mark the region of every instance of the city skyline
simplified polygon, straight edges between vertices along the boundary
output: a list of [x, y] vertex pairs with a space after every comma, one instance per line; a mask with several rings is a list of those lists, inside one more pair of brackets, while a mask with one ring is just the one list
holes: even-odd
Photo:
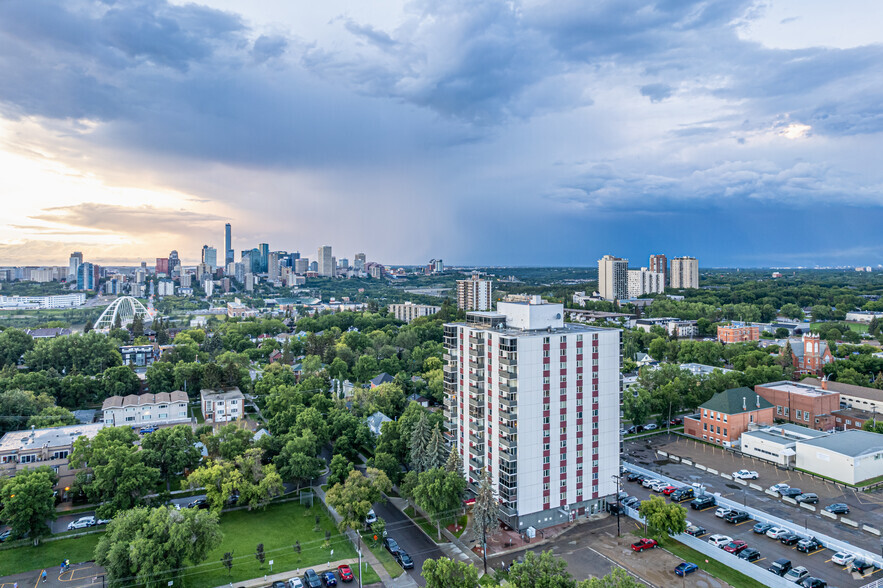
[[883, 256], [875, 228], [883, 218], [883, 172], [874, 161], [880, 142], [881, 46], [878, 40], [883, 7], [868, 0], [831, 4], [796, 0], [634, 3], [517, 2], [449, 3], [394, 1], [372, 6], [340, 0], [300, 7], [278, 0], [254, 4], [240, 0], [148, 1], [135, 6], [86, 0], [0, 3], [0, 42], [7, 57], [0, 67], [0, 154], [4, 211], [0, 226], [0, 264], [61, 265], [74, 250], [102, 265], [132, 265], [157, 255], [156, 242], [194, 262], [205, 243], [225, 257], [223, 223], [233, 223], [233, 251], [263, 243], [304, 252], [329, 243], [347, 255], [367, 249], [373, 259], [416, 265], [441, 254], [450, 264], [588, 266], [606, 251], [637, 260], [651, 250], [702, 257], [704, 267], [878, 265]]

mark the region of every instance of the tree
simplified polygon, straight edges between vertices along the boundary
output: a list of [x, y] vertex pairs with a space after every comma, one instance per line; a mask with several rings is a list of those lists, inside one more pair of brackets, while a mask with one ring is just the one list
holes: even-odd
[[141, 315], [136, 315], [134, 318], [130, 328], [132, 333], [133, 338], [137, 338], [144, 335], [144, 326], [143, 319]]
[[650, 415], [652, 406], [652, 397], [650, 392], [644, 388], [636, 387], [625, 393], [622, 406], [623, 416], [635, 425], [642, 425]]
[[117, 366], [106, 369], [101, 378], [106, 397], [115, 396], [124, 396], [132, 394], [137, 394], [140, 390], [141, 383], [139, 378], [129, 366]]
[[428, 469], [436, 468], [440, 468], [445, 466], [450, 453], [441, 432], [441, 427], [437, 425], [433, 428], [426, 450], [426, 465]]
[[492, 535], [498, 529], [499, 503], [494, 491], [490, 474], [486, 469], [482, 469], [479, 487], [472, 513], [473, 519], [473, 537], [482, 544], [485, 573], [487, 569], [486, 544], [488, 535]]
[[167, 491], [171, 491], [171, 479], [176, 473], [195, 467], [199, 462], [201, 455], [199, 449], [195, 446], [196, 440], [190, 426], [184, 425], [174, 426], [175, 427], [162, 428], [144, 437], [141, 443], [144, 460], [146, 464], [159, 470], [161, 478], [165, 480]]
[[34, 346], [34, 339], [23, 330], [12, 328], [8, 328], [0, 333], [0, 367], [8, 365], [15, 366], [26, 352], [30, 351]]
[[77, 420], [73, 413], [64, 408], [56, 406], [51, 406], [43, 409], [38, 415], [30, 417], [27, 422], [27, 428], [48, 428], [64, 426], [76, 424]]
[[336, 453], [332, 458], [329, 468], [330, 472], [327, 478], [327, 483], [329, 487], [345, 482], [354, 468], [353, 463], [348, 460], [342, 455]]
[[92, 320], [91, 319], [87, 319], [85, 323], [83, 328], [83, 332], [84, 334], [88, 333], [93, 330], [94, 326], [94, 324]]
[[368, 463], [384, 472], [393, 484], [399, 484], [403, 474], [401, 465], [398, 459], [394, 456], [388, 453], [382, 452], [376, 452], [374, 456]]
[[786, 317], [793, 319], [803, 319], [804, 315], [802, 309], [797, 304], [789, 303], [783, 305], [780, 310], [780, 314]]
[[231, 574], [233, 565], [233, 552], [225, 552], [221, 559], [222, 563], [228, 572], [228, 576]]
[[658, 536], [663, 534], [674, 535], [682, 533], [686, 530], [686, 520], [687, 514], [686, 509], [675, 503], [668, 504], [661, 496], [651, 496], [649, 500], [642, 501], [640, 511], [646, 522], [647, 526], [651, 533]]
[[262, 542], [256, 546], [255, 557], [259, 562], [261, 570], [265, 561], [265, 555], [264, 546]]
[[54, 521], [57, 517], [54, 502], [53, 487], [59, 480], [49, 467], [41, 467], [36, 469], [21, 470], [3, 485], [3, 506], [0, 517], [11, 528], [13, 537], [28, 535], [37, 546], [41, 537], [51, 534], [51, 529], [46, 521]]
[[121, 581], [157, 586], [160, 580], [165, 580], [169, 570], [178, 570], [186, 565], [195, 565], [204, 561], [210, 551], [219, 546], [223, 538], [216, 514], [197, 509], [176, 509], [165, 506], [151, 509], [140, 507], [120, 512], [111, 522], [99, 540], [95, 550], [95, 562], [105, 569], [106, 578], [109, 584]]
[[528, 550], [524, 555], [523, 561], [513, 564], [509, 572], [509, 582], [517, 588], [575, 588], [575, 582], [567, 570], [567, 563], [562, 559], [555, 557], [551, 551], [545, 551], [540, 555]]
[[213, 512], [219, 512], [232, 497], [238, 496], [237, 504], [247, 506], [249, 510], [266, 507], [274, 497], [282, 493], [283, 485], [281, 477], [273, 464], [263, 465], [261, 461], [263, 451], [259, 448], [252, 448], [230, 460], [209, 460], [206, 464], [192, 472], [187, 479], [187, 484], [192, 488], [204, 487], [208, 504]]
[[345, 483], [339, 483], [329, 489], [326, 495], [326, 503], [333, 508], [343, 518], [338, 526], [342, 533], [347, 529], [360, 530], [364, 524], [365, 519], [374, 502], [379, 501], [382, 497], [382, 493], [387, 492], [391, 489], [391, 484], [386, 474], [379, 470], [368, 467], [366, 476], [357, 470], [351, 471]]
[[18, 389], [11, 389], [0, 393], [0, 433], [21, 429], [29, 418], [39, 414], [44, 410], [54, 405], [52, 398], [44, 393], [36, 394], [32, 392]]
[[440, 466], [420, 473], [418, 477], [418, 483], [412, 492], [415, 503], [436, 523], [438, 538], [441, 539], [441, 522], [451, 519], [457, 512], [462, 503], [463, 493], [466, 486], [466, 481], [461, 472], [449, 472]]
[[450, 559], [445, 556], [434, 560], [430, 558], [424, 562], [422, 572], [427, 588], [476, 588], [478, 584], [478, 572], [472, 564]]
[[377, 374], [379, 370], [377, 361], [374, 357], [367, 355], [362, 355], [357, 360], [352, 372], [357, 381], [362, 382], [366, 382]]
[[459, 452], [455, 445], [451, 450], [445, 465], [445, 468], [449, 471], [463, 472], [463, 462]]
[[414, 428], [410, 438], [410, 457], [409, 461], [411, 468], [419, 472], [425, 471], [428, 462], [426, 453], [432, 432], [425, 412], [423, 412]]
[[648, 350], [649, 355], [658, 361], [662, 361], [664, 358], [668, 348], [668, 342], [663, 337], [659, 337], [651, 341]]
[[101, 518], [110, 518], [118, 511], [130, 509], [143, 503], [147, 495], [151, 494], [160, 478], [160, 471], [144, 463], [144, 455], [134, 444], [138, 437], [129, 427], [110, 427], [100, 430], [94, 438], [80, 437], [75, 441], [70, 458], [71, 465], [76, 468], [90, 467], [92, 471], [92, 479], [83, 488], [87, 496], [93, 503], [100, 504], [96, 514]]
[[175, 390], [175, 367], [172, 363], [165, 361], [161, 361], [153, 364], [147, 368], [145, 376], [150, 392], [154, 394], [171, 392]]
[[296, 481], [298, 490], [303, 482], [318, 477], [322, 470], [324, 464], [323, 460], [308, 454], [300, 450], [297, 439], [288, 441], [281, 451], [279, 455], [274, 458], [274, 462], [279, 473], [282, 478], [288, 480]]
[[645, 585], [634, 578], [622, 568], [616, 566], [610, 573], [600, 578], [595, 577], [584, 580], [578, 584], [578, 588], [641, 588]]

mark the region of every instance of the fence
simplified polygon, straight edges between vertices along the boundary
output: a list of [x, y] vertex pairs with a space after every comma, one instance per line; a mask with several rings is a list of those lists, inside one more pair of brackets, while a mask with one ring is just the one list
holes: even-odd
[[[883, 567], [883, 558], [879, 555], [837, 539], [828, 536], [813, 530], [796, 526], [793, 522], [784, 520], [718, 495], [714, 494], [717, 504], [723, 506], [747, 512], [755, 521], [766, 523], [785, 528], [803, 538], [816, 537], [825, 547], [834, 551], [843, 551], [854, 554], [858, 558], [872, 563], [878, 567]], [[665, 481], [674, 486], [680, 487], [689, 485], [661, 474], [624, 461], [622, 466], [631, 471]]]

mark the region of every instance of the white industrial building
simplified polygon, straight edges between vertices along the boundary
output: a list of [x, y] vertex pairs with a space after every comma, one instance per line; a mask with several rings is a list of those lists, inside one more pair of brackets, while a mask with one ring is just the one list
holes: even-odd
[[606, 500], [615, 495], [616, 483], [612, 476], [619, 474], [620, 378], [620, 331], [567, 323], [563, 321], [563, 305], [544, 303], [537, 296], [529, 302], [498, 302], [496, 312], [469, 312], [465, 323], [445, 324], [445, 416], [450, 438], [460, 453], [470, 488], [475, 489], [483, 469], [488, 468], [500, 500], [500, 519], [515, 530], [547, 527], [603, 510]]
[[851, 485], [856, 485], [864, 481], [883, 476], [883, 435], [861, 430], [853, 429], [813, 439], [801, 440], [796, 443], [796, 468], [815, 473]]
[[796, 445], [798, 441], [821, 438], [829, 434], [793, 424], [782, 424], [773, 426], [759, 428], [742, 433], [740, 440], [740, 448], [743, 454], [777, 464], [784, 467], [790, 467], [795, 465], [796, 455]]
[[75, 307], [84, 305], [86, 301], [86, 295], [83, 293], [76, 293], [72, 294], [39, 296], [10, 296], [0, 295], [0, 308], [46, 309], [54, 309]]

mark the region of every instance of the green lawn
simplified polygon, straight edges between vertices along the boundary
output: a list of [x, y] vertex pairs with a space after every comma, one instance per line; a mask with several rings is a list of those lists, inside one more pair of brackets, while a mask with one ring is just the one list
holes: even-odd
[[372, 533], [368, 532], [362, 535], [362, 543], [375, 555], [391, 577], [396, 578], [405, 572], [395, 560], [389, 552], [384, 548], [380, 542], [374, 545]]
[[[183, 583], [189, 588], [208, 588], [270, 574], [269, 561], [274, 560], [273, 573], [298, 570], [302, 573], [305, 568], [312, 567], [318, 571], [324, 571], [326, 562], [358, 557], [348, 539], [337, 531], [332, 521], [319, 504], [309, 510], [295, 501], [272, 505], [263, 511], [238, 511], [222, 514], [221, 527], [224, 537], [221, 546], [211, 552], [204, 563], [189, 568], [185, 574], [176, 579], [175, 584]], [[47, 542], [37, 547], [25, 546], [0, 551], [0, 569], [4, 575], [56, 566], [64, 559], [78, 562], [91, 560], [100, 534], [91, 534], [83, 537]], [[232, 552], [234, 557], [232, 572], [229, 576], [221, 563], [221, 559], [225, 552]], [[262, 568], [254, 555], [258, 543], [263, 543], [267, 561]], [[366, 584], [380, 581], [378, 576], [369, 566], [362, 580]], [[299, 556], [293, 549], [295, 541], [300, 541], [302, 550]], [[320, 531], [314, 531], [316, 514], [320, 515]], [[325, 545], [325, 531], [331, 531], [330, 543]]]
[[[868, 332], [868, 325], [863, 323], [846, 322], [842, 321], [837, 321], [839, 329], [840, 327], [842, 332], [842, 326], [848, 326], [852, 330], [860, 334]], [[811, 331], [816, 332], [819, 325], [824, 324], [825, 323], [815, 322], [810, 324]]]
[[404, 511], [404, 513], [420, 526], [430, 537], [435, 543], [447, 543], [447, 541], [443, 535], [441, 540], [438, 539], [438, 530], [436, 524], [417, 514], [414, 508], [409, 506]]
[[94, 551], [101, 534], [97, 533], [75, 538], [45, 542], [36, 547], [26, 543], [25, 545], [0, 551], [0, 571], [5, 575], [43, 569], [47, 567], [56, 566], [64, 559], [68, 559], [73, 563], [77, 563], [92, 560]]

